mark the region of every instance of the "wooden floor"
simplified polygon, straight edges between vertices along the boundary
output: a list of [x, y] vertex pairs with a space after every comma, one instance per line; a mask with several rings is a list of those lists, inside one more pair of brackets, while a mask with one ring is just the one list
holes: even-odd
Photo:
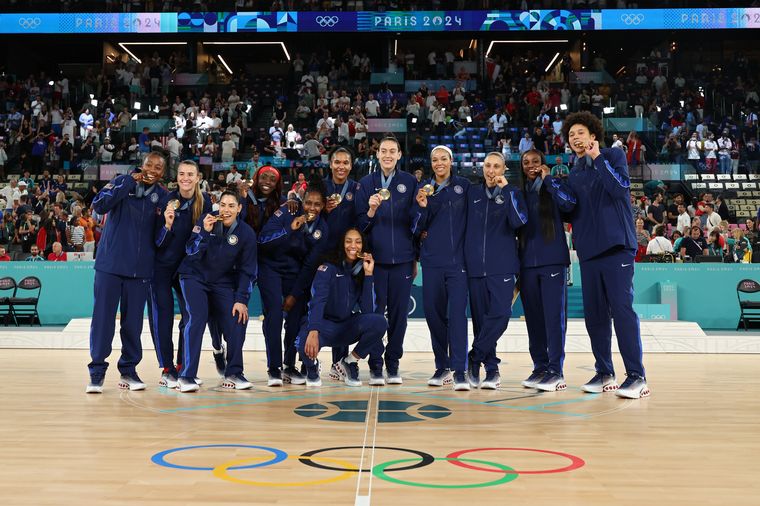
[[[250, 392], [218, 391], [210, 355], [204, 355], [200, 376], [207, 382], [198, 394], [180, 394], [157, 387], [158, 373], [153, 356], [147, 354], [138, 372], [150, 387], [144, 392], [119, 392], [114, 356], [103, 395], [85, 395], [87, 352], [82, 350], [36, 350], [0, 349], [0, 497], [3, 505], [142, 505], [197, 504], [375, 505], [514, 504], [757, 505], [760, 500], [760, 388], [757, 380], [758, 358], [750, 355], [660, 354], [646, 356], [652, 397], [630, 402], [608, 394], [595, 396], [581, 393], [578, 387], [592, 375], [592, 357], [584, 353], [569, 354], [566, 363], [567, 392], [544, 394], [520, 387], [519, 381], [531, 372], [527, 354], [502, 356], [503, 385], [499, 391], [456, 392], [426, 387], [432, 355], [411, 352], [402, 359], [403, 386], [349, 388], [323, 377], [323, 388], [288, 387], [275, 389], [265, 387], [263, 353], [246, 354], [248, 376], [256, 385]], [[338, 468], [334, 470], [311, 468], [308, 464]]]

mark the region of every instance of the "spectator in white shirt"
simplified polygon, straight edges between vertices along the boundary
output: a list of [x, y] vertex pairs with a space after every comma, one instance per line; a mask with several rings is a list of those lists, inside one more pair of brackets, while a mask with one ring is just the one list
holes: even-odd
[[[235, 142], [231, 138], [231, 134], [227, 133], [223, 142], [222, 143], [222, 151], [221, 158], [222, 162], [233, 162], [236, 152], [236, 147]], [[228, 177], [228, 184], [229, 182], [229, 175]]]
[[676, 228], [682, 235], [684, 238], [690, 229], [692, 219], [686, 208], [684, 204], [678, 204], [678, 216]]
[[533, 149], [534, 145], [533, 141], [529, 133], [527, 131], [524, 136], [520, 141], [518, 149], [521, 154], [532, 149]]
[[380, 105], [378, 101], [377, 101], [372, 93], [370, 93], [368, 99], [365, 104], [366, 116], [369, 117], [377, 117]]
[[714, 211], [714, 204], [706, 201], [705, 206], [707, 218], [705, 225], [707, 235], [709, 235], [715, 226], [719, 226], [722, 219], [718, 213]]
[[488, 121], [489, 123], [489, 129], [493, 132], [494, 142], [497, 142], [501, 138], [508, 121], [506, 114], [502, 111], [503, 112], [497, 112], [490, 117]]
[[227, 185], [233, 184], [237, 184], [238, 182], [242, 180], [242, 174], [238, 172], [236, 165], [230, 165], [230, 171], [226, 177], [226, 181]]
[[673, 246], [669, 240], [664, 237], [664, 226], [660, 225], [654, 228], [652, 237], [647, 246], [646, 254], [652, 254], [673, 253]]
[[623, 149], [623, 144], [618, 135], [617, 134], [613, 134], [613, 142], [611, 146], [610, 147]]

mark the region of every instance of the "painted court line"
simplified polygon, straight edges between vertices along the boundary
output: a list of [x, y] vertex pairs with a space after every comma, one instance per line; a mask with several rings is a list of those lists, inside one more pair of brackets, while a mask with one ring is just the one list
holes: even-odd
[[372, 418], [371, 416], [372, 400], [374, 393], [374, 389], [370, 389], [370, 394], [367, 405], [367, 411], [365, 417], [365, 428], [359, 465], [359, 472], [357, 472], [357, 481], [355, 497], [355, 506], [369, 506], [369, 495], [365, 496], [360, 496], [360, 491], [362, 478], [362, 474], [361, 470], [364, 464], [364, 458], [370, 422]]

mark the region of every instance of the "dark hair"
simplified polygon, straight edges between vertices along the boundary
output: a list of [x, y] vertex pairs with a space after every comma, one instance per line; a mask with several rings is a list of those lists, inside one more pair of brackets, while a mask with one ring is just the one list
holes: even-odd
[[354, 154], [351, 150], [347, 148], [342, 146], [338, 146], [331, 150], [328, 158], [331, 163], [334, 157], [334, 156], [340, 153], [344, 153], [348, 155], [351, 163], [353, 163], [354, 158]]
[[307, 187], [304, 193], [304, 200], [306, 195], [310, 193], [318, 193], [321, 197], [323, 201], [326, 201], [327, 195], [326, 187], [324, 182], [317, 174], [312, 174], [309, 178], [307, 183]]
[[[345, 237], [350, 231], [354, 231], [358, 233], [362, 240], [362, 252], [368, 252], [369, 243], [367, 237], [358, 228], [352, 227], [344, 232], [340, 237], [337, 246], [324, 254], [321, 259], [321, 263], [330, 263], [337, 266], [341, 266], [344, 261], [346, 261], [345, 248]], [[363, 269], [355, 276], [361, 285], [364, 279], [364, 274]]]
[[[249, 200], [247, 201], [246, 222], [258, 233], [261, 231], [264, 225], [268, 220], [279, 208], [283, 190], [282, 179], [279, 175], [276, 180], [274, 188], [267, 197], [263, 216], [257, 203]], [[258, 188], [259, 177], [263, 169], [270, 170], [277, 170], [270, 166], [261, 166], [255, 173], [253, 177], [252, 190], [255, 197], [260, 199], [263, 195]]]
[[399, 151], [402, 151], [402, 148], [400, 142], [394, 135], [390, 134], [385, 134], [380, 140], [378, 144], [379, 145], [383, 143], [384, 142], [394, 142], [397, 146]]
[[589, 133], [594, 135], [597, 141], [602, 142], [603, 140], [604, 130], [601, 122], [599, 118], [590, 112], [586, 111], [581, 111], [568, 115], [568, 116], [563, 123], [562, 130], [562, 136], [567, 142], [569, 139], [569, 131], [573, 125], [581, 124], [589, 130]]
[[[541, 223], [541, 229], [544, 240], [547, 244], [554, 240], [556, 234], [554, 216], [554, 206], [551, 195], [543, 184], [539, 193], [539, 215]], [[522, 153], [520, 159], [520, 167], [519, 176], [521, 183], [521, 188], [525, 188], [526, 180], [523, 168], [524, 160], [527, 154], [535, 154], [539, 156], [542, 165], [546, 165], [545, 154], [535, 149], [531, 149]], [[525, 248], [525, 227], [521, 227], [518, 231], [518, 235], [521, 248]]]
[[223, 191], [219, 198], [219, 202], [221, 202], [222, 198], [225, 196], [232, 196], [239, 205], [240, 203], [240, 196], [238, 192], [227, 189]]
[[659, 225], [654, 228], [653, 233], [654, 236], [664, 236], [664, 230], [665, 230], [663, 225]]

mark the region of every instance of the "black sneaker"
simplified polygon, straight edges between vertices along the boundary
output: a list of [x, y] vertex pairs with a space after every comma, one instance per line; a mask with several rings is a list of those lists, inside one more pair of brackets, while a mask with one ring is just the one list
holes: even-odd
[[474, 388], [478, 388], [480, 385], [480, 371], [481, 363], [472, 359], [472, 351], [468, 355], [468, 371], [467, 369], [469, 384]]
[[567, 385], [562, 375], [557, 374], [553, 372], [547, 372], [539, 382], [535, 384], [535, 388], [542, 391], [546, 391], [550, 392], [557, 391], [562, 391], [567, 389]]
[[267, 386], [272, 387], [279, 387], [283, 385], [283, 381], [281, 371], [279, 368], [269, 368], [268, 371], [268, 375]]
[[213, 355], [217, 372], [220, 377], [224, 378], [225, 376], [226, 367], [225, 348], [223, 344], [220, 350], [213, 350]]
[[359, 377], [359, 373], [358, 362], [347, 362], [345, 358], [338, 363], [339, 367], [343, 369], [344, 375], [344, 381], [347, 386], [357, 387], [363, 385]]
[[306, 383], [306, 379], [304, 375], [297, 369], [293, 366], [286, 366], [282, 372], [282, 378], [283, 382], [288, 383], [295, 385], [302, 385]]

